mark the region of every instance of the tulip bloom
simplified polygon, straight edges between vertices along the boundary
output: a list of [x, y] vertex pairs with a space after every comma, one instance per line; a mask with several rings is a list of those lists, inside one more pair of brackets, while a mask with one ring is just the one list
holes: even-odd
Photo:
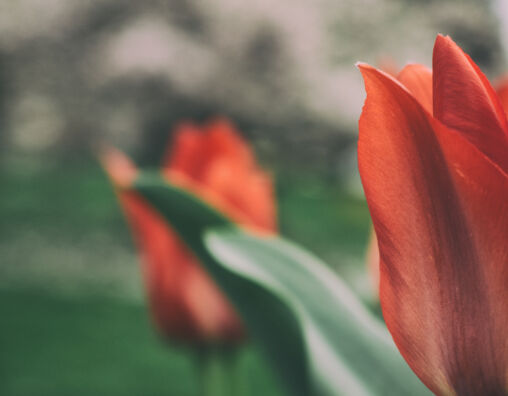
[[[193, 254], [160, 215], [136, 193], [117, 188], [119, 199], [129, 222], [141, 255], [149, 303], [155, 323], [163, 336], [176, 341], [194, 343], [223, 343], [234, 344], [244, 340], [244, 329], [232, 307]], [[218, 120], [201, 128], [191, 124], [183, 124], [175, 131], [173, 143], [164, 160], [162, 171], [169, 181], [190, 190], [242, 225], [258, 230], [275, 231], [275, 210], [271, 179], [257, 166], [251, 150], [227, 121]], [[118, 150], [109, 149], [103, 156], [104, 166], [115, 186], [129, 186], [136, 175], [137, 170], [130, 160]]]
[[358, 150], [360, 174], [377, 236], [380, 254], [380, 301], [387, 325], [401, 353], [415, 373], [436, 395], [506, 395], [508, 389], [508, 122], [500, 100], [487, 79], [472, 60], [448, 37], [438, 36], [434, 48], [432, 72], [420, 65], [408, 65], [396, 79], [368, 65], [359, 65], [365, 81], [367, 97], [359, 123], [360, 132]]
[[[413, 95], [419, 99], [421, 104], [432, 114], [432, 72], [424, 66], [416, 64], [409, 65], [399, 73], [395, 73], [393, 65], [389, 65], [382, 64], [379, 68], [390, 75], [394, 76], [413, 92]], [[373, 284], [377, 291], [379, 282], [379, 253], [377, 243], [377, 238], [372, 230], [366, 255], [366, 259], [368, 271]], [[505, 113], [508, 113], [508, 74], [498, 80], [495, 85], [495, 89]], [[387, 70], [386, 66], [390, 67]]]

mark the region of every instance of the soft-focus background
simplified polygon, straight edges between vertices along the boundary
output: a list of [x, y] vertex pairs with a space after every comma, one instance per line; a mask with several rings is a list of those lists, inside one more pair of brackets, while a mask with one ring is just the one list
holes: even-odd
[[[264, 0], [245, 2], [230, 0], [155, 0], [135, 2], [124, 0], [1, 0], [0, 13], [0, 395], [198, 395], [193, 361], [186, 350], [162, 345], [152, 331], [146, 312], [136, 253], [112, 191], [93, 155], [93, 147], [105, 140], [125, 150], [143, 165], [156, 166], [173, 125], [181, 119], [205, 120], [218, 114], [231, 118], [255, 148], [264, 166], [271, 171], [277, 182], [281, 233], [314, 251], [342, 275], [367, 304], [376, 309], [363, 261], [369, 228], [369, 217], [357, 174], [355, 154], [356, 126], [364, 97], [362, 82], [354, 63], [360, 60], [396, 71], [410, 60], [430, 65], [433, 42], [437, 32], [450, 34], [492, 78], [508, 70], [505, 48], [508, 44], [508, 3], [466, 0]], [[241, 359], [242, 368], [250, 395], [282, 395], [281, 390], [255, 347], [248, 347]]]

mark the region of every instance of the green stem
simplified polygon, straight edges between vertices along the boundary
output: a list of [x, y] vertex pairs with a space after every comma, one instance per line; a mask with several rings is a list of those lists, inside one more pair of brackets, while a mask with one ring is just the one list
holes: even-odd
[[248, 391], [242, 369], [241, 364], [241, 354], [239, 348], [233, 348], [224, 351], [223, 356], [223, 360], [227, 369], [229, 390], [229, 395], [235, 395], [248, 396]]
[[227, 396], [225, 385], [223, 369], [220, 360], [218, 349], [216, 347], [207, 345], [199, 348], [197, 352], [199, 375], [199, 396]]
[[243, 377], [240, 372], [239, 358], [239, 354], [236, 348], [226, 348], [218, 346], [206, 345], [197, 349], [197, 357], [199, 372], [199, 396], [234, 396], [247, 395], [243, 381]]

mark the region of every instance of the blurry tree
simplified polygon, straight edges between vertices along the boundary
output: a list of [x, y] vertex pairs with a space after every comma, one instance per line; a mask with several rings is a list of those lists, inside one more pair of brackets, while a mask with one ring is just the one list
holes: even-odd
[[2, 123], [2, 145], [8, 145], [10, 152], [57, 153], [74, 158], [78, 152], [85, 153], [94, 141], [106, 139], [137, 153], [144, 163], [155, 163], [171, 125], [183, 118], [201, 120], [217, 114], [232, 117], [259, 147], [267, 160], [282, 164], [303, 164], [334, 172], [342, 165], [339, 153], [353, 150], [356, 137], [356, 122], [361, 109], [363, 90], [360, 77], [353, 65], [357, 59], [374, 63], [388, 54], [401, 66], [408, 60], [429, 63], [433, 41], [437, 32], [449, 33], [484, 67], [491, 70], [498, 68], [501, 58], [496, 22], [487, 2], [461, 0], [432, 1], [402, 0], [319, 0], [312, 2], [301, 0], [262, 0], [248, 3], [231, 0], [152, 0], [141, 2], [122, 0], [100, 0], [83, 2], [79, 0], [22, 0], [0, 4], [0, 52], [3, 56], [0, 84], [4, 101]]

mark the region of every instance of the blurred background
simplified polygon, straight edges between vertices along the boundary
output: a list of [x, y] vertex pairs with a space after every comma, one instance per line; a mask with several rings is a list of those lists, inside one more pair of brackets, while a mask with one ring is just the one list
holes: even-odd
[[[494, 2], [466, 0], [259, 0], [245, 3], [232, 0], [151, 0], [140, 2], [121, 0], [1, 0], [0, 13], [0, 395], [198, 395], [192, 359], [186, 351], [172, 346], [162, 347], [147, 318], [136, 252], [111, 188], [91, 149], [104, 140], [127, 151], [140, 165], [157, 166], [174, 124], [186, 118], [201, 122], [217, 115], [229, 117], [252, 143], [262, 163], [276, 178], [281, 233], [309, 248], [333, 267], [374, 310], [373, 292], [363, 264], [370, 223], [356, 168], [357, 123], [364, 96], [363, 84], [354, 63], [360, 60], [396, 71], [409, 61], [431, 65], [432, 45], [437, 33], [450, 34], [492, 79], [507, 71], [508, 5], [504, 0]], [[248, 347], [241, 359], [250, 395], [283, 395], [255, 347]]]

